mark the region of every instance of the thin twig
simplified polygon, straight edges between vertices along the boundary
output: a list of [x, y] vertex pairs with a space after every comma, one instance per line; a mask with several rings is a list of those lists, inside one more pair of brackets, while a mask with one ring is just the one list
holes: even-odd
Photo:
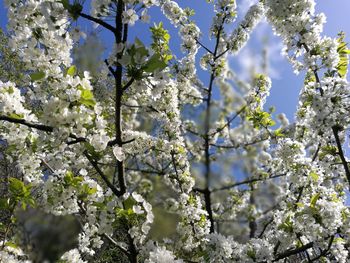
[[107, 177], [99, 167], [94, 159], [85, 151], [84, 154], [96, 171], [100, 176], [109, 188], [111, 189], [114, 194], [118, 197], [122, 196], [124, 193], [119, 190], [111, 183]]

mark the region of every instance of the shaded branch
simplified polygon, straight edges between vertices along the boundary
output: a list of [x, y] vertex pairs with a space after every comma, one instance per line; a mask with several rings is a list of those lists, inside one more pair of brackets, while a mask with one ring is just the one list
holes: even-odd
[[198, 38], [195, 38], [196, 43], [198, 44], [208, 52], [208, 53], [213, 54], [215, 54], [213, 52], [198, 40]]
[[314, 246], [314, 242], [311, 242], [298, 248], [288, 250], [277, 255], [277, 257], [272, 261], [275, 262], [288, 257], [296, 254], [304, 252], [308, 249], [312, 248]]
[[109, 70], [112, 74], [115, 79], [116, 77], [116, 73], [114, 69], [110, 66], [107, 59], [104, 60], [104, 61]]
[[93, 17], [84, 13], [80, 12], [79, 15], [84, 18], [91, 21], [96, 23], [109, 30], [115, 34], [116, 32], [116, 28], [100, 19]]
[[276, 175], [266, 178], [258, 178], [250, 179], [239, 182], [226, 186], [219, 188], [213, 189], [212, 192], [220, 191], [224, 190], [228, 190], [235, 187], [242, 185], [250, 184], [256, 182], [260, 181], [264, 181], [270, 179], [278, 178], [287, 175], [285, 174], [278, 174], [280, 175]]
[[112, 191], [117, 197], [119, 197], [123, 195], [125, 193], [123, 193], [119, 190], [109, 181], [107, 177], [99, 167], [94, 159], [85, 151], [84, 153], [85, 157], [89, 160], [90, 163], [106, 184]]
[[345, 172], [347, 180], [349, 184], [349, 189], [350, 187], [350, 172], [347, 161], [344, 154], [338, 132], [339, 132], [339, 127], [335, 126], [332, 127], [333, 135], [334, 135], [338, 150], [338, 154], [342, 162]]
[[134, 78], [131, 78], [125, 85], [122, 89], [124, 90], [122, 91], [125, 91], [132, 85], [135, 80]]
[[53, 132], [53, 127], [41, 124], [39, 124], [28, 122], [27, 121], [23, 119], [19, 119], [6, 116], [1, 115], [0, 117], [0, 121], [6, 121], [8, 122], [21, 124], [31, 128], [34, 128], [38, 130], [49, 132]]

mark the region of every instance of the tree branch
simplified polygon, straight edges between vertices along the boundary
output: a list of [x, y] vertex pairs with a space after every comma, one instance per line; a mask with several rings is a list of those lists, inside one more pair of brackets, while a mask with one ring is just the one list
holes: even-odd
[[260, 181], [264, 181], [270, 179], [278, 178], [287, 175], [285, 174], [279, 174], [266, 178], [258, 178], [250, 179], [239, 182], [226, 186], [219, 188], [213, 189], [212, 192], [220, 191], [224, 190], [228, 190], [235, 187], [242, 185], [250, 184], [256, 182]]
[[135, 79], [133, 78], [131, 78], [125, 85], [122, 89], [124, 90], [122, 91], [125, 91], [134, 83]]
[[349, 184], [349, 190], [350, 188], [350, 172], [347, 161], [344, 154], [341, 143], [338, 132], [339, 132], [339, 128], [337, 126], [333, 126], [332, 128], [333, 134], [334, 135], [338, 150], [338, 154], [342, 162], [345, 172], [347, 180]]
[[110, 66], [107, 59], [104, 60], [104, 61], [109, 70], [113, 76], [115, 79], [116, 77], [116, 73], [114, 69]]
[[21, 124], [31, 128], [34, 128], [38, 130], [49, 132], [53, 132], [53, 127], [45, 125], [33, 123], [27, 122], [27, 121], [23, 119], [19, 119], [6, 116], [1, 115], [0, 117], [0, 121], [6, 121], [8, 122]]
[[[214, 81], [216, 77], [215, 68], [213, 68], [211, 74], [208, 89], [208, 94], [206, 102], [205, 128], [204, 146], [205, 150], [204, 149], [205, 155], [205, 179], [206, 185], [204, 191], [205, 204], [206, 210], [208, 214], [208, 218], [210, 222], [210, 233], [214, 233], [215, 229], [214, 228], [214, 223], [211, 200], [211, 192], [209, 188], [210, 184], [211, 165], [210, 156], [210, 135], [209, 133], [210, 129], [211, 113], [212, 93]], [[222, 23], [219, 28], [216, 37], [216, 43], [215, 48], [213, 53], [214, 59], [214, 65], [216, 60], [215, 58], [217, 54], [220, 42], [221, 34], [224, 29], [224, 23], [226, 18], [226, 14], [222, 19]]]
[[198, 44], [203, 48], [209, 53], [212, 54], [214, 54], [213, 51], [212, 51], [199, 41], [198, 38], [195, 38], [196, 43]]
[[108, 179], [106, 175], [103, 172], [98, 166], [94, 159], [85, 151], [84, 154], [96, 171], [101, 177], [106, 184], [112, 191], [117, 197], [119, 197], [123, 195], [124, 193], [117, 189], [116, 188]]
[[301, 253], [307, 250], [308, 249], [312, 248], [314, 246], [314, 242], [311, 242], [307, 244], [298, 248], [288, 250], [277, 255], [277, 257], [272, 261], [275, 262], [288, 257], [296, 254]]
[[116, 28], [100, 19], [93, 17], [84, 13], [80, 12], [79, 15], [84, 18], [91, 21], [96, 23], [100, 25], [109, 30], [115, 34], [116, 32]]

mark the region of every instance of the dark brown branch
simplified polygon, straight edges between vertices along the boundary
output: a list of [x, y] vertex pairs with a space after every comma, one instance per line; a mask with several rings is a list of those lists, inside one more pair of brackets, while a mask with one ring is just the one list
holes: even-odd
[[67, 145], [72, 145], [82, 142], [87, 142], [87, 139], [83, 137], [77, 137], [74, 135], [70, 135], [70, 137], [74, 139], [74, 140], [67, 142]]
[[[318, 69], [312, 69], [313, 72], [315, 77], [316, 81], [320, 86], [321, 87], [318, 88], [322, 97], [324, 94], [324, 92], [321, 86], [321, 83], [317, 70]], [[307, 53], [310, 53], [310, 50], [308, 46], [304, 43], [302, 43], [302, 45]]]
[[115, 79], [116, 77], [116, 73], [114, 69], [110, 66], [107, 59], [104, 60], [104, 61], [109, 70], [113, 76]]
[[100, 176], [106, 184], [112, 191], [117, 197], [119, 197], [123, 195], [125, 193], [123, 193], [119, 190], [109, 181], [107, 177], [99, 167], [94, 159], [85, 151], [84, 154], [96, 171]]
[[[118, 243], [118, 242], [108, 235], [104, 233], [103, 234], [99, 234], [102, 236], [106, 238], [111, 243], [119, 249], [127, 256], [129, 256], [129, 254], [127, 250], [121, 245], [123, 244]], [[86, 210], [81, 202], [78, 202], [78, 205], [83, 214], [86, 215]], [[97, 226], [100, 226], [98, 225], [100, 224], [96, 223]]]
[[[118, 146], [122, 148], [122, 103], [121, 105], [123, 93], [122, 80], [122, 66], [119, 64], [117, 64], [115, 79], [115, 137], [115, 141]], [[122, 19], [122, 14], [124, 10], [124, 4], [122, 0], [119, 0], [117, 4], [116, 26], [116, 30], [115, 39], [116, 45], [122, 43], [123, 24]], [[125, 171], [124, 170], [124, 161], [117, 161], [117, 171], [119, 186], [122, 193], [126, 193], [126, 185], [124, 175]], [[121, 55], [119, 52], [117, 55], [117, 60], [120, 59]]]
[[[212, 208], [211, 196], [211, 192], [209, 188], [210, 186], [211, 163], [210, 158], [210, 137], [209, 130], [210, 132], [211, 110], [212, 96], [213, 86], [216, 75], [215, 68], [213, 68], [211, 74], [208, 89], [208, 94], [206, 102], [205, 128], [204, 144], [205, 162], [205, 179], [206, 185], [204, 191], [205, 206], [208, 214], [208, 218], [210, 222], [210, 233], [214, 233], [215, 229], [214, 228], [214, 222]], [[215, 48], [213, 54], [214, 58], [216, 57], [218, 50], [220, 42], [222, 32], [224, 29], [224, 24], [226, 17], [225, 15], [222, 19], [222, 23], [219, 28], [216, 35], [216, 41]], [[214, 65], [216, 60], [214, 59]]]
[[53, 132], [53, 127], [45, 125], [33, 123], [27, 122], [27, 121], [23, 119], [19, 119], [6, 116], [1, 115], [0, 117], [0, 121], [6, 121], [8, 122], [21, 124], [26, 126], [32, 128], [43, 131], [49, 132]]
[[[124, 90], [122, 84], [123, 68], [121, 64], [117, 63], [115, 78], [115, 140], [116, 144], [121, 148], [123, 144], [122, 139], [122, 99]], [[118, 0], [116, 8], [115, 31], [115, 44], [118, 45], [127, 41], [128, 33], [128, 25], [123, 23], [122, 15], [125, 8], [123, 0]], [[116, 166], [117, 177], [121, 194], [123, 195], [127, 192], [127, 188], [125, 180], [125, 171], [124, 162], [117, 160], [117, 168]], [[127, 237], [128, 239], [128, 243], [129, 259], [130, 263], [138, 263], [137, 255], [138, 257], [138, 251], [134, 243], [133, 239], [128, 231]], [[122, 54], [119, 51], [116, 58], [117, 61], [121, 59]], [[116, 181], [116, 172], [113, 179], [113, 182]], [[124, 30], [124, 36], [123, 33], [123, 28]]]
[[[248, 219], [249, 223], [249, 227], [250, 231], [249, 232], [249, 236], [250, 238], [254, 238], [257, 230], [257, 225], [256, 218], [253, 216], [252, 216]], [[250, 205], [255, 206], [256, 203], [254, 194], [254, 187], [255, 186], [251, 185], [250, 199], [249, 200]]]
[[125, 85], [123, 88], [123, 91], [125, 91], [134, 83], [135, 79], [133, 78], [131, 78]]
[[272, 261], [275, 262], [285, 258], [289, 257], [296, 254], [304, 252], [309, 249], [313, 247], [314, 246], [314, 242], [311, 242], [298, 248], [288, 250], [277, 255], [277, 257]]
[[218, 59], [227, 53], [230, 49], [227, 49], [221, 53], [214, 58], [214, 59]]
[[[50, 126], [36, 123], [32, 123], [27, 121], [23, 119], [19, 119], [11, 117], [5, 116], [0, 116], [0, 121], [7, 121], [7, 122], [20, 124], [28, 127], [31, 128], [50, 133], [53, 132], [54, 128]], [[77, 135], [71, 134], [70, 133], [69, 137], [75, 140], [67, 142], [68, 145], [72, 145], [81, 142], [86, 142], [87, 140], [86, 138], [80, 137], [75, 136]]]
[[339, 132], [339, 127], [335, 126], [333, 126], [332, 129], [334, 135], [338, 150], [338, 154], [342, 162], [345, 172], [347, 180], [349, 184], [349, 189], [350, 187], [350, 172], [347, 161], [344, 154], [338, 132]]
[[265, 223], [261, 232], [258, 236], [258, 238], [262, 238], [264, 233], [265, 233], [266, 230], [269, 225], [274, 221], [273, 216], [269, 221]]
[[132, 142], [136, 140], [135, 139], [131, 139], [126, 141], [119, 141], [116, 139], [113, 140], [108, 142], [107, 145], [111, 147], [117, 145], [124, 145]]
[[208, 52], [208, 53], [213, 54], [215, 54], [213, 52], [198, 40], [198, 38], [195, 38], [196, 43], [198, 44]]
[[228, 190], [235, 187], [242, 185], [250, 184], [255, 182], [268, 180], [269, 179], [273, 179], [281, 177], [287, 175], [285, 174], [279, 174], [266, 178], [258, 178], [250, 179], [239, 182], [226, 186], [219, 188], [213, 189], [212, 192], [220, 191], [224, 190]]
[[312, 161], [313, 163], [315, 161], [319, 153], [321, 147], [321, 143], [319, 143], [317, 148], [316, 151], [313, 156]]
[[[226, 145], [210, 144], [210, 145], [217, 148], [230, 149], [236, 149], [241, 147], [245, 147], [257, 144], [258, 143], [260, 143], [269, 139], [270, 138], [260, 138], [262, 139], [258, 139], [254, 141], [245, 143], [240, 145], [241, 144], [233, 145]], [[234, 143], [233, 141], [232, 143]]]
[[242, 107], [234, 116], [227, 120], [226, 124], [222, 126], [223, 127], [217, 129], [214, 133], [210, 134], [212, 136], [222, 131], [227, 127], [229, 127], [234, 120], [246, 109], [247, 105], [246, 105]]
[[123, 33], [123, 38], [122, 42], [125, 43], [127, 42], [128, 34], [128, 24], [124, 24]]
[[[27, 121], [23, 119], [19, 119], [6, 116], [0, 116], [0, 121], [6, 121], [11, 123], [15, 123], [19, 124], [32, 128], [42, 131], [49, 132], [49, 133], [53, 132], [54, 128], [53, 127], [41, 124], [27, 122]], [[87, 138], [82, 137], [78, 137], [74, 134], [70, 134], [69, 137], [75, 140], [69, 141], [66, 143], [69, 145], [73, 145], [82, 142], [88, 142]], [[135, 139], [131, 139], [126, 141], [118, 141], [115, 139], [111, 141], [109, 141], [107, 145], [111, 147], [118, 144], [118, 145], [122, 145], [130, 143], [134, 141], [135, 141]]]
[[86, 19], [96, 23], [100, 25], [109, 30], [115, 34], [116, 32], [116, 28], [100, 19], [96, 18], [81, 12], [82, 13], [79, 13], [80, 16]]
[[326, 256], [328, 254], [331, 247], [333, 243], [335, 237], [334, 235], [332, 236], [331, 237], [329, 241], [327, 249], [323, 250], [322, 249], [320, 254], [321, 255], [319, 255], [311, 260], [310, 261], [310, 262], [314, 262], [321, 258], [322, 257]]
[[[272, 261], [275, 262], [300, 253], [307, 252], [307, 250], [314, 247], [315, 243], [314, 242], [310, 242], [298, 248], [292, 249], [290, 249], [281, 253], [277, 254], [276, 258]], [[321, 251], [321, 255], [309, 261], [310, 262], [316, 261], [319, 258], [325, 255], [330, 249], [333, 243], [333, 242], [335, 235], [333, 235], [326, 238], [325, 239], [326, 241], [329, 237], [329, 241], [328, 246], [325, 250]]]
[[174, 168], [177, 181], [179, 185], [181, 191], [183, 192], [182, 184], [180, 180], [178, 171], [177, 166], [175, 159], [175, 154], [173, 151], [171, 152], [172, 164]]

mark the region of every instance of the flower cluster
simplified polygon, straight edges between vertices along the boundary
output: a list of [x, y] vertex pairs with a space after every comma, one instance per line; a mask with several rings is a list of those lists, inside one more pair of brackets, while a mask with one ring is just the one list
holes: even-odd
[[[8, 1], [11, 48], [16, 50], [25, 64], [26, 83], [20, 87], [11, 82], [0, 82], [0, 137], [6, 148], [0, 159], [11, 162], [20, 174], [19, 179], [5, 177], [8, 190], [0, 203], [12, 221], [16, 222], [16, 211], [34, 205], [48, 213], [61, 216], [72, 215], [78, 220], [81, 230], [77, 235], [78, 245], [60, 255], [60, 261], [79, 262], [92, 261], [103, 252], [112, 253], [115, 249], [132, 262], [160, 263], [203, 262], [282, 262], [306, 257], [310, 261], [324, 260], [347, 262], [349, 244], [350, 212], [345, 203], [345, 186], [350, 175], [342, 145], [349, 123], [349, 85], [346, 79], [348, 51], [343, 37], [333, 39], [321, 36], [325, 15], [315, 13], [314, 0], [263, 0], [253, 5], [231, 33], [227, 29], [236, 22], [236, 0], [210, 0], [207, 5], [213, 5], [214, 15], [209, 34], [215, 48], [204, 46], [200, 29], [191, 18], [193, 11], [171, 0], [157, 0], [93, 1], [90, 15], [83, 14], [80, 2], [46, 0]], [[291, 125], [283, 114], [277, 115], [281, 126], [276, 129], [272, 114], [273, 110], [266, 111], [264, 107], [272, 85], [268, 75], [254, 73], [249, 83], [243, 83], [229, 67], [227, 56], [239, 52], [264, 14], [284, 43], [286, 54], [297, 71], [307, 71], [300, 97], [295, 123]], [[81, 34], [70, 26], [70, 22], [85, 18], [114, 33], [125, 28], [113, 36], [116, 40], [107, 56], [106, 65], [99, 73], [91, 74], [72, 64], [71, 50]], [[183, 57], [175, 61], [169, 45], [170, 36], [162, 22], [151, 28], [153, 42], [148, 48], [139, 38], [129, 44], [127, 28], [140, 20], [149, 21], [148, 8], [158, 6], [165, 16], [179, 31]], [[1, 222], [0, 235], [5, 237], [1, 242], [0, 262], [27, 262], [34, 259], [15, 247], [17, 240], [10, 223], [3, 236]], [[172, 217], [172, 235], [162, 238], [153, 233], [164, 213]], [[203, 84], [196, 68], [198, 63], [209, 77], [208, 85]], [[122, 23], [116, 26], [109, 22], [110, 17]], [[197, 54], [202, 47], [205, 52], [197, 62]]]

